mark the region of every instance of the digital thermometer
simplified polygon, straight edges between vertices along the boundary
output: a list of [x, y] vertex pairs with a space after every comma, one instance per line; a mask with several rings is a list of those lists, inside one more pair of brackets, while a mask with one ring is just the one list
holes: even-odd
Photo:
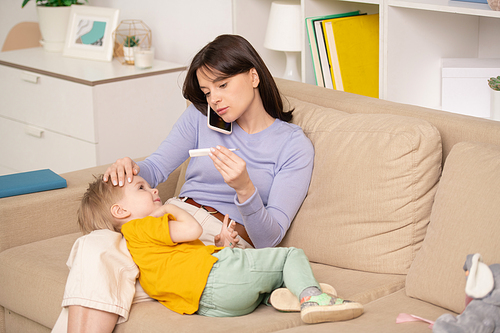
[[[203, 148], [201, 149], [193, 149], [189, 150], [189, 153], [190, 157], [195, 157], [208, 156], [211, 150], [211, 148]], [[235, 151], [239, 150], [239, 148], [231, 148], [230, 151]]]

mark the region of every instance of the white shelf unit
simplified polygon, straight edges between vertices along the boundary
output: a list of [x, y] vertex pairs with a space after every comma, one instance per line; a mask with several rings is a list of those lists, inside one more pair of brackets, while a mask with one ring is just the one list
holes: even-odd
[[[441, 109], [441, 58], [500, 58], [500, 11], [494, 11], [486, 4], [447, 0], [368, 0], [364, 1], [338, 0], [300, 0], [304, 18], [346, 12], [358, 9], [369, 14], [380, 13], [380, 63], [379, 67], [380, 87], [380, 98], [398, 102]], [[285, 58], [283, 53], [265, 49], [263, 45], [269, 10], [273, 0], [233, 0], [233, 16], [234, 32], [242, 35], [249, 39], [263, 57], [274, 75], [279, 76], [284, 69]], [[315, 80], [307, 36], [303, 25], [304, 39], [301, 57], [302, 81], [315, 85]], [[254, 17], [260, 17], [259, 24], [255, 24]]]
[[[379, 6], [378, 1], [355, 2], [351, 1], [318, 0], [317, 0], [302, 0], [301, 4], [304, 19], [308, 17], [312, 17], [349, 12], [359, 10], [363, 13], [372, 14], [379, 13]], [[308, 38], [306, 33], [305, 22], [303, 19], [304, 44], [302, 54], [302, 81], [311, 84], [316, 84]], [[380, 20], [380, 21], [382, 25], [382, 20]]]
[[[384, 58], [383, 68], [381, 72], [382, 98], [394, 101], [440, 109], [442, 105], [441, 86], [441, 70], [443, 58], [500, 58], [499, 40], [497, 31], [500, 27], [500, 12], [492, 11], [487, 4], [481, 4], [457, 1], [435, 0], [405, 1], [389, 0], [385, 6], [385, 22], [384, 37], [385, 49], [380, 58]], [[491, 73], [496, 76], [500, 74]]]
[[441, 0], [415, 0], [411, 1], [393, 0], [388, 0], [388, 6], [415, 9], [434, 11], [439, 12], [460, 14], [500, 18], [500, 12], [491, 10], [488, 4], [477, 3], [461, 1]]

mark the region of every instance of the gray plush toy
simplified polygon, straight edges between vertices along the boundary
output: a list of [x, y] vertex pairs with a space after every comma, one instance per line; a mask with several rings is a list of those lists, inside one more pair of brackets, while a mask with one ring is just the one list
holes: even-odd
[[500, 333], [500, 264], [495, 264], [488, 266], [482, 262], [481, 254], [469, 254], [463, 268], [466, 273], [467, 278], [465, 291], [467, 296], [466, 307], [462, 314], [455, 317], [450, 314], [445, 314], [439, 317], [434, 324], [433, 329], [433, 333], [440, 333], [445, 332], [450, 333], [469, 332], [478, 333], [489, 332]]

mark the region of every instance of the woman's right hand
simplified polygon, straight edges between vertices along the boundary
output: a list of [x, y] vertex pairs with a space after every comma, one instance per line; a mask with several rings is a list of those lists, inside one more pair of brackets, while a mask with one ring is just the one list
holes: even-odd
[[123, 186], [126, 176], [129, 183], [133, 180], [133, 176], [139, 174], [140, 168], [130, 157], [124, 157], [126, 158], [119, 159], [106, 170], [103, 176], [104, 182], [107, 182], [110, 178], [113, 185], [116, 186], [116, 185]]

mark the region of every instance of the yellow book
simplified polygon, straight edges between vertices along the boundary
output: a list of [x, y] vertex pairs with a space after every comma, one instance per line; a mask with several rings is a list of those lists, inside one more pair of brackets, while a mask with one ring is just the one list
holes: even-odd
[[[332, 88], [331, 76], [329, 65], [327, 60], [322, 68], [322, 59], [328, 59], [326, 52], [325, 41], [321, 22], [324, 20], [329, 19], [358, 15], [361, 14], [359, 10], [356, 11], [338, 14], [334, 14], [325, 16], [310, 17], [306, 18], [306, 29], [311, 52], [311, 56], [313, 64], [313, 67], [317, 85], [323, 87]], [[328, 71], [323, 75], [323, 68]]]
[[323, 21], [323, 28], [325, 32], [325, 40], [335, 89], [367, 96], [378, 98], [379, 90], [379, 14], [372, 15], [362, 15]]

